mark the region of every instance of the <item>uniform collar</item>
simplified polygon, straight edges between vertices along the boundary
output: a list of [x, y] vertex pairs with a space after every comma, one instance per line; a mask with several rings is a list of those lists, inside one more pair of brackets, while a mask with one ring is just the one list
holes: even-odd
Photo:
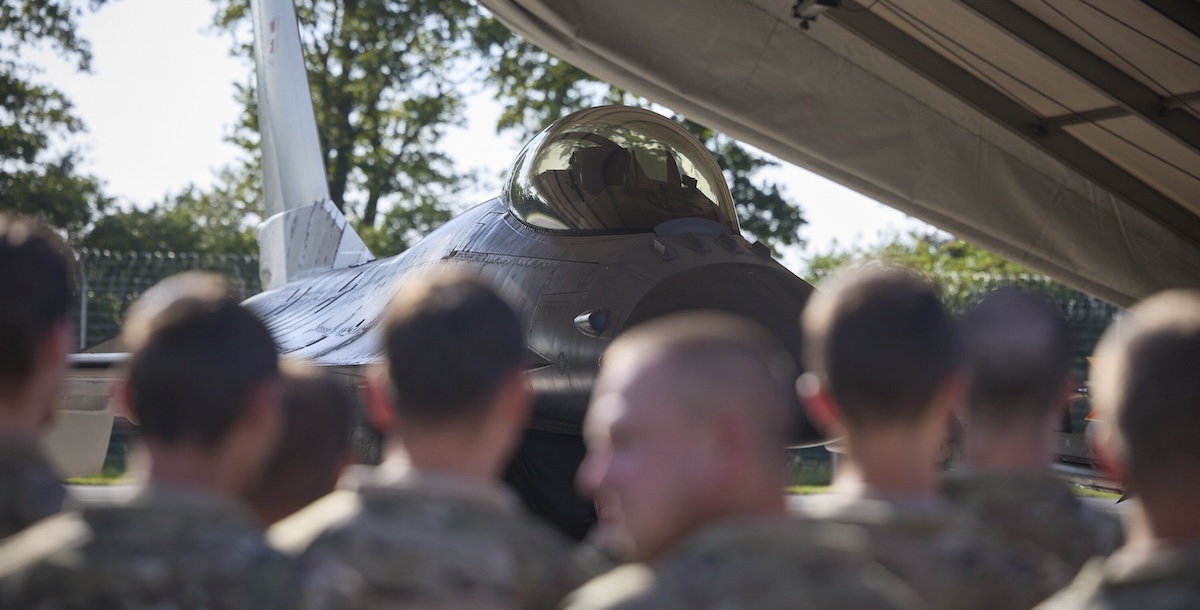
[[1117, 551], [1103, 565], [1103, 579], [1105, 584], [1118, 586], [1131, 585], [1164, 580], [1177, 580], [1183, 577], [1189, 582], [1200, 582], [1200, 545], [1165, 547], [1148, 550], [1137, 550], [1126, 548]]
[[384, 464], [380, 466], [356, 466], [348, 469], [339, 482], [339, 488], [356, 491], [368, 500], [376, 498], [380, 499], [417, 494], [435, 496], [451, 500], [458, 500], [491, 507], [506, 512], [516, 513], [520, 505], [515, 495], [498, 482], [483, 483], [477, 480], [451, 474], [420, 471], [411, 468]]

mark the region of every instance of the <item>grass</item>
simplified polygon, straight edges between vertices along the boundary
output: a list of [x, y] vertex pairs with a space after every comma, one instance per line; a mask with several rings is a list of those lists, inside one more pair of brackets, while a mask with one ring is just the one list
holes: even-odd
[[809, 495], [826, 493], [830, 490], [830, 485], [793, 485], [786, 488], [786, 493], [793, 495]]
[[1117, 493], [1094, 489], [1077, 485], [1073, 485], [1072, 490], [1077, 496], [1089, 498], [1099, 498], [1110, 499], [1115, 501], [1121, 497], [1121, 494]]
[[112, 485], [126, 482], [124, 470], [107, 466], [99, 473], [66, 479], [66, 484], [79, 485]]

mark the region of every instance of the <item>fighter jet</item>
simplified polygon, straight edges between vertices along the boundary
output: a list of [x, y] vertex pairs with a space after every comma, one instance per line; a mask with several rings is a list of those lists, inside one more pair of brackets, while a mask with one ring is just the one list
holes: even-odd
[[[694, 136], [669, 119], [646, 109], [614, 106], [587, 109], [557, 120], [532, 139], [516, 157], [501, 193], [454, 218], [398, 256], [376, 260], [329, 197], [293, 6], [290, 0], [254, 0], [253, 7], [266, 218], [259, 231], [261, 278], [265, 291], [244, 303], [264, 318], [283, 355], [300, 357], [337, 370], [355, 384], [364, 366], [381, 360], [381, 342], [375, 329], [391, 296], [413, 275], [437, 267], [450, 267], [486, 279], [516, 308], [528, 330], [528, 366], [537, 401], [531, 428], [509, 477], [531, 506], [576, 535], [591, 506], [574, 499], [572, 473], [582, 455], [580, 428], [601, 353], [614, 337], [646, 320], [681, 310], [716, 309], [743, 314], [767, 326], [796, 357], [800, 352], [799, 314], [812, 288], [772, 258], [769, 248], [742, 237], [732, 198], [720, 167]], [[796, 437], [797, 444], [819, 440], [811, 426]]]

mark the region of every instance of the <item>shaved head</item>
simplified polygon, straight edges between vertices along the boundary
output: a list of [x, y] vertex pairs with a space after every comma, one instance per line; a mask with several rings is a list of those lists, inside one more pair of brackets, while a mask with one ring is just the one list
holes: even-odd
[[276, 344], [262, 321], [232, 297], [223, 278], [207, 272], [189, 271], [167, 278], [145, 293], [131, 308], [122, 332], [125, 344], [134, 350], [129, 362], [129, 381], [142, 432], [148, 437], [173, 444], [192, 439], [208, 447], [218, 444], [251, 406], [259, 386], [273, 383], [279, 377]]
[[879, 264], [841, 273], [823, 291], [813, 294], [802, 315], [806, 369], [815, 375], [833, 398], [847, 421], [857, 427], [914, 423], [926, 416], [937, 394], [957, 370], [958, 363], [957, 344], [952, 321], [933, 287], [913, 273]]
[[383, 338], [389, 378], [395, 392], [394, 410], [406, 418], [434, 422], [476, 418], [484, 415], [506, 379], [524, 368], [525, 334], [517, 314], [491, 287], [477, 278], [453, 271], [439, 271], [408, 280], [388, 305], [383, 323]]
[[645, 367], [654, 366], [657, 372], [656, 382], [670, 390], [672, 406], [686, 411], [682, 414], [689, 419], [711, 418], [724, 410], [742, 413], [759, 429], [765, 446], [773, 451], [784, 446], [797, 414], [797, 408], [792, 390], [797, 370], [793, 359], [767, 331], [754, 323], [734, 315], [715, 312], [697, 312], [676, 315], [641, 325], [615, 342], [605, 354], [602, 363], [609, 379]]
[[717, 518], [777, 509], [782, 514], [783, 448], [798, 412], [792, 388], [796, 373], [793, 359], [764, 329], [745, 319], [722, 313], [685, 313], [642, 324], [615, 342], [603, 357], [585, 424], [588, 453], [579, 471], [580, 487], [600, 502], [613, 506], [620, 522], [612, 525], [614, 546], [626, 548], [625, 553], [638, 560], [651, 560], [694, 530]]
[[1200, 468], [1200, 444], [1195, 441], [1200, 425], [1200, 291], [1173, 290], [1158, 294], [1138, 304], [1106, 331], [1097, 348], [1092, 378], [1096, 405], [1102, 421], [1115, 426], [1115, 448], [1119, 458], [1128, 469], [1131, 482], [1136, 488], [1170, 490], [1173, 486], [1186, 485]]
[[966, 411], [969, 420], [986, 426], [1003, 428], [1018, 425], [1040, 423], [1060, 406], [1057, 402], [1069, 374], [1070, 358], [1068, 329], [1065, 321], [1048, 301], [1018, 289], [1003, 289], [992, 293], [962, 318], [960, 329], [965, 360], [971, 379]]

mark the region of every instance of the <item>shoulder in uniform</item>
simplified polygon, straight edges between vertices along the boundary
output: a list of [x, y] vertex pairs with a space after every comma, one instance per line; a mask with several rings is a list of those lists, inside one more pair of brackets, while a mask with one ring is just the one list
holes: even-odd
[[443, 477], [415, 475], [385, 482], [369, 469], [361, 469], [350, 476], [352, 490], [340, 490], [271, 528], [270, 540], [297, 554], [304, 577], [305, 598], [338, 599], [330, 590], [350, 591], [363, 604], [439, 604], [446, 607], [548, 608], [589, 577], [573, 558], [570, 544], [520, 511], [516, 498], [502, 489]]
[[0, 441], [0, 495], [0, 539], [13, 535], [37, 521], [60, 511], [64, 505], [65, 490], [58, 476], [42, 452], [35, 445], [18, 441]]
[[592, 581], [570, 596], [564, 605], [568, 610], [724, 608], [750, 607], [763, 609], [808, 608], [919, 608], [925, 605], [910, 587], [863, 553], [867, 537], [859, 527], [774, 519], [726, 521], [703, 529], [654, 563], [626, 565]]

